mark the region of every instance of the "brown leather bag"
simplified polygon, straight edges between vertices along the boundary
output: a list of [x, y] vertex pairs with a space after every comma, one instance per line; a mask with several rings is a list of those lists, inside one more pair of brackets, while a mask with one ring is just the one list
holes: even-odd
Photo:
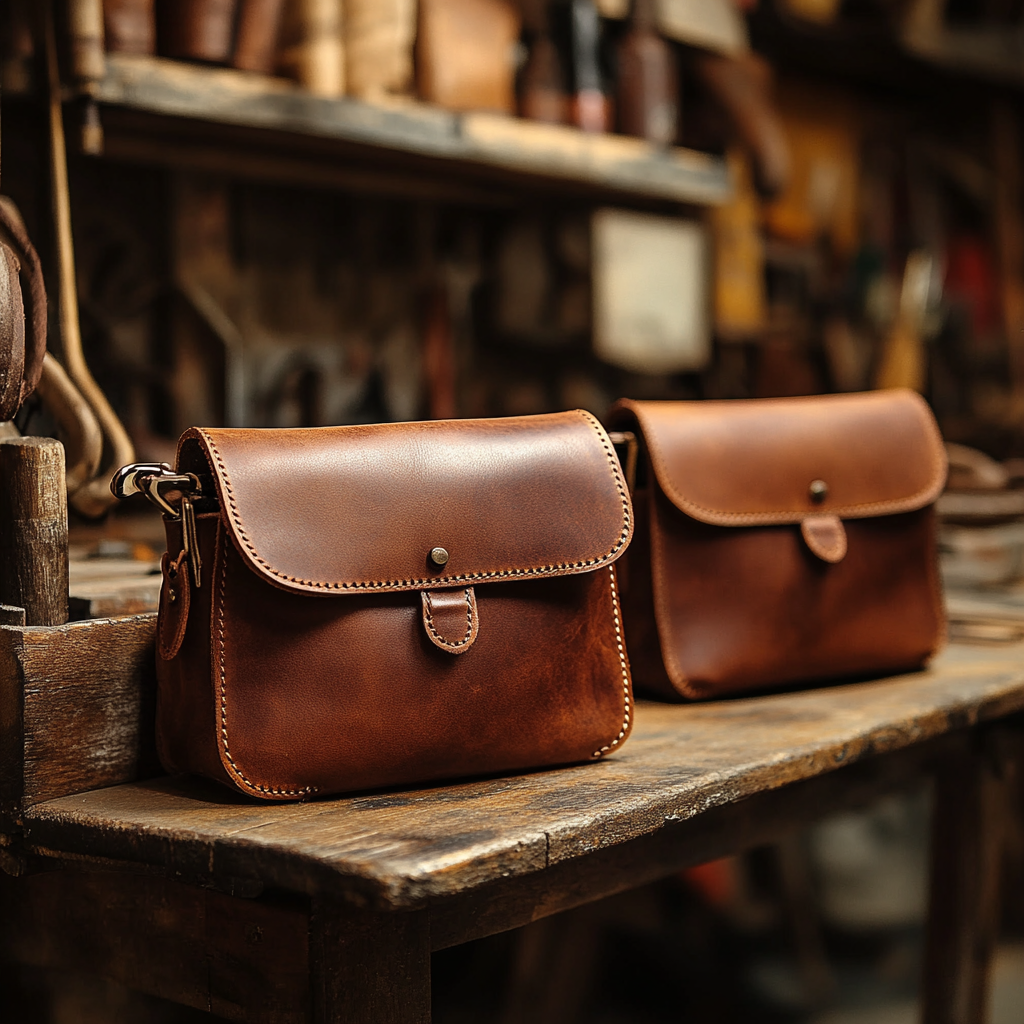
[[639, 468], [645, 477], [633, 491], [638, 530], [621, 572], [625, 627], [637, 687], [663, 696], [701, 698], [791, 683], [914, 669], [922, 665], [943, 641], [945, 634], [933, 505], [945, 482], [946, 458], [938, 428], [925, 402], [913, 391], [790, 399], [689, 402], [619, 402], [609, 418], [615, 430], [636, 431], [644, 454]]
[[614, 563], [631, 539], [632, 508], [613, 448], [600, 424], [586, 412], [531, 417], [282, 430], [190, 429], [179, 442], [177, 476], [159, 467], [126, 467], [114, 482], [119, 497], [142, 489], [170, 508], [158, 630], [158, 745], [166, 770], [204, 774], [256, 797], [279, 800], [598, 759], [622, 746], [631, 727], [631, 683], [621, 630]]

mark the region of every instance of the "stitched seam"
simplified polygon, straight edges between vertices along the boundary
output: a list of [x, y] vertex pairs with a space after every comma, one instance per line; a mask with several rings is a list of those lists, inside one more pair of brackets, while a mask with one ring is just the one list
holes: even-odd
[[631, 714], [628, 663], [626, 658], [615, 576], [614, 565], [609, 568], [616, 645], [622, 674], [624, 706], [624, 716], [622, 725], [618, 734], [615, 739], [592, 754], [594, 758], [601, 757], [623, 741], [629, 729]]
[[[658, 482], [663, 490], [682, 511], [696, 510], [711, 516], [711, 525], [726, 525], [731, 523], [764, 522], [784, 516], [787, 524], [794, 521], [791, 517], [802, 518], [809, 513], [784, 510], [744, 513], [721, 512], [681, 496], [673, 484], [665, 485], [665, 480], [672, 481], [661, 453], [660, 443], [651, 432], [643, 429], [643, 422], [638, 411], [627, 405], [640, 424], [644, 434], [650, 458], [655, 465]], [[939, 468], [929, 484], [910, 497], [842, 506], [828, 512], [842, 518], [851, 518], [855, 512], [872, 512], [895, 514], [904, 511], [912, 511], [934, 501], [947, 473], [941, 438], [930, 414], [926, 418], [926, 429], [931, 438], [933, 450], [939, 457]]]
[[462, 647], [469, 643], [473, 629], [473, 608], [474, 600], [471, 594], [471, 588], [466, 588], [464, 592], [466, 596], [467, 606], [467, 631], [462, 641], [449, 641], [438, 633], [433, 625], [431, 601], [430, 591], [424, 591], [427, 628], [433, 637], [446, 647]]
[[293, 796], [298, 797], [311, 795], [317, 792], [317, 788], [308, 786], [300, 789], [288, 789], [281, 787], [272, 787], [252, 782], [244, 775], [230, 753], [227, 720], [226, 667], [225, 649], [226, 635], [225, 612], [224, 613], [228, 554], [225, 550], [222, 554], [221, 577], [219, 587], [218, 618], [218, 652], [220, 683], [220, 735], [223, 752], [237, 778], [249, 789], [262, 793], [275, 796]]
[[525, 569], [513, 568], [443, 577], [382, 581], [333, 582], [310, 580], [288, 575], [275, 568], [261, 557], [246, 532], [237, 504], [225, 462], [211, 436], [204, 429], [196, 428], [196, 432], [204, 439], [219, 468], [218, 474], [228, 501], [228, 513], [238, 536], [254, 561], [266, 572], [289, 584], [307, 588], [336, 591], [363, 591], [385, 589], [434, 587], [483, 580], [566, 573], [573, 571], [598, 568], [614, 557], [625, 547], [631, 532], [631, 509], [626, 488], [620, 472], [617, 457], [598, 421], [590, 414], [582, 410], [575, 410], [595, 431], [608, 459], [614, 482], [622, 503], [623, 517], [623, 528], [613, 547], [605, 554], [595, 558], [568, 563], [558, 563]]

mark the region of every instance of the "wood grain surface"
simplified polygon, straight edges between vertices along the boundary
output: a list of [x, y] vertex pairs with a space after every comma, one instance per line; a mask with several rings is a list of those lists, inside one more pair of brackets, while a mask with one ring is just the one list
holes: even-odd
[[20, 437], [0, 441], [0, 603], [25, 609], [25, 621], [31, 625], [60, 625], [68, 620], [68, 521], [64, 446], [53, 438]]
[[53, 627], [0, 627], [0, 830], [16, 825], [24, 806], [68, 794], [129, 781], [155, 774], [159, 769], [155, 753], [155, 614], [99, 619]]
[[[249, 878], [307, 893], [330, 891], [385, 909], [417, 908], [573, 863], [641, 841], [653, 842], [668, 829], [747, 799], [820, 777], [884, 753], [912, 749], [980, 722], [998, 719], [1024, 709], [1024, 645], [999, 647], [951, 647], [929, 671], [882, 680], [699, 705], [640, 704], [633, 737], [620, 754], [596, 764], [403, 792], [390, 792], [282, 806], [252, 803], [212, 784], [186, 778], [157, 779], [51, 800], [26, 811], [26, 843], [40, 854], [62, 851], [147, 865], [196, 879], [212, 876]], [[847, 775], [836, 774], [836, 793]]]

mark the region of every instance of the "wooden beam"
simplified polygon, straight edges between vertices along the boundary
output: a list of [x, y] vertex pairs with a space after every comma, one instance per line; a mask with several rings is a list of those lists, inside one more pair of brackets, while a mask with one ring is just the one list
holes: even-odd
[[321, 1024], [429, 1024], [431, 1017], [431, 996], [429, 924], [426, 912], [383, 913], [360, 909], [344, 902], [328, 898], [314, 899], [311, 923], [311, 968], [313, 987], [313, 1023]]
[[0, 604], [24, 608], [27, 624], [48, 626], [58, 625], [68, 621], [68, 531], [64, 449], [61, 443], [51, 438], [21, 437], [0, 441], [0, 557]]
[[49, 799], [147, 777], [159, 771], [155, 750], [155, 615], [149, 614], [114, 619], [92, 620], [55, 627], [0, 627], [0, 828], [18, 827], [25, 808]]
[[37, 967], [83, 971], [118, 982], [134, 990], [167, 999], [233, 1020], [265, 1024], [304, 1024], [309, 1013], [308, 911], [302, 901], [246, 900], [148, 875], [61, 870], [15, 879], [0, 877], [0, 956], [9, 961]]

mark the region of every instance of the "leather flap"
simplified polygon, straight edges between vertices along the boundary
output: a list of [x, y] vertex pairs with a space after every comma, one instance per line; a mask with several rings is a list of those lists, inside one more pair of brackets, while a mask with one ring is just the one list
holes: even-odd
[[278, 430], [191, 428], [179, 443], [178, 469], [213, 477], [225, 521], [241, 555], [254, 571], [281, 588], [318, 593], [439, 589], [491, 581], [588, 572], [614, 561], [624, 550], [632, 534], [632, 509], [615, 453], [602, 427], [590, 413], [576, 411], [547, 415], [489, 420], [442, 421]]
[[691, 517], [715, 526], [798, 523], [809, 516], [863, 518], [916, 510], [936, 500], [946, 478], [946, 454], [933, 414], [919, 395], [906, 389], [866, 393], [789, 399], [675, 402], [619, 402], [611, 417], [616, 427], [635, 419], [641, 430], [659, 486], [677, 507]]

